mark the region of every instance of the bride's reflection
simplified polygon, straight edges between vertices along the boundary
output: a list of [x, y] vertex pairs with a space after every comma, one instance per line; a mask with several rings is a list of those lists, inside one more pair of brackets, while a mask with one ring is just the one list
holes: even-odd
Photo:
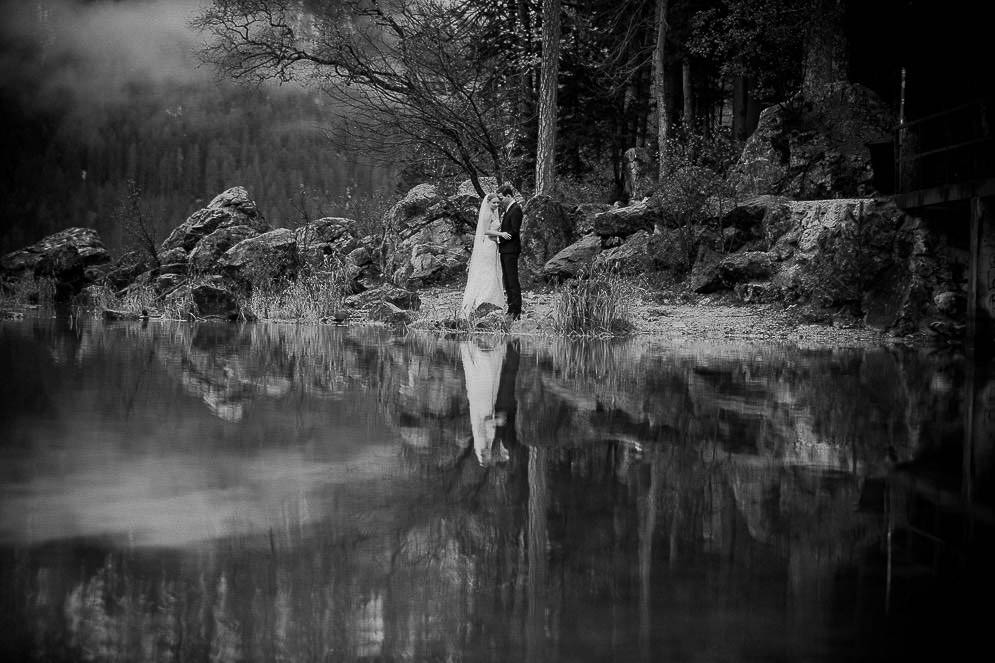
[[517, 377], [519, 350], [517, 340], [490, 344], [481, 339], [471, 339], [461, 343], [460, 347], [465, 376], [474, 452], [480, 465], [487, 466], [494, 462], [504, 462], [508, 460], [510, 451], [517, 443], [515, 428], [516, 406], [514, 385]]

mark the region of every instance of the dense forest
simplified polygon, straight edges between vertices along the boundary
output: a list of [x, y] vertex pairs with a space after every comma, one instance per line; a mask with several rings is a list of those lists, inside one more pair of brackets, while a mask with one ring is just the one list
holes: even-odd
[[[985, 86], [977, 27], [954, 1], [898, 0], [864, 3], [840, 0], [525, 0], [398, 3], [292, 0], [162, 1], [0, 0], [6, 21], [0, 51], [0, 118], [4, 122], [0, 250], [15, 248], [70, 225], [94, 226], [112, 248], [126, 241], [117, 212], [134, 181], [156, 232], [163, 235], [223, 188], [245, 185], [272, 225], [292, 225], [305, 216], [348, 213], [359, 196], [394, 194], [419, 181], [489, 177], [512, 181], [526, 194], [545, 188], [568, 195], [624, 202], [624, 153], [633, 146], [647, 149], [665, 171], [667, 154], [689, 156], [711, 168], [727, 165], [756, 126], [761, 110], [801, 92], [841, 81], [868, 86], [895, 114], [920, 115], [976, 95]], [[555, 173], [555, 182], [536, 184], [538, 154]], [[554, 122], [542, 125], [542, 108], [552, 106]], [[173, 74], [161, 76], [159, 59], [172, 62]], [[906, 69], [909, 102], [902, 105]], [[132, 23], [118, 23], [130, 11]]]
[[[372, 191], [386, 182], [383, 172], [374, 166], [357, 164], [329, 145], [318, 124], [322, 106], [303, 94], [270, 93], [231, 88], [206, 93], [202, 90], [177, 90], [177, 98], [195, 101], [164, 108], [144, 99], [137, 89], [134, 104], [110, 109], [101, 125], [67, 136], [61, 131], [50, 137], [44, 134], [50, 118], [20, 118], [32, 130], [43, 150], [29, 153], [6, 175], [11, 191], [3, 200], [3, 215], [9, 219], [34, 219], [30, 226], [19, 223], [8, 229], [6, 240], [15, 245], [29, 243], [36, 237], [72, 225], [95, 227], [111, 246], [125, 240], [115, 212], [128, 195], [129, 180], [140, 189], [147, 214], [160, 238], [197, 208], [228, 187], [241, 184], [251, 191], [266, 218], [276, 225], [290, 225], [302, 214], [332, 213], [330, 200], [344, 205], [347, 190]], [[301, 209], [300, 191], [305, 192], [305, 209]]]
[[[236, 185], [246, 186], [269, 222], [278, 226], [299, 224], [301, 215], [348, 213], [351, 200], [382, 190], [391, 181], [390, 168], [367, 161], [329, 140], [328, 96], [296, 87], [238, 85], [212, 77], [208, 70], [181, 77], [158, 77], [120, 63], [122, 71], [87, 60], [87, 51], [62, 44], [61, 49], [39, 36], [46, 22], [54, 23], [57, 38], [59, 15], [37, 13], [27, 18], [30, 27], [2, 42], [2, 62], [13, 63], [0, 81], [0, 119], [7, 130], [0, 135], [0, 148], [6, 156], [0, 169], [3, 191], [0, 197], [0, 251], [12, 250], [71, 225], [97, 228], [109, 248], [124, 248], [130, 241], [119, 212], [127, 200], [131, 182], [139, 192], [146, 217], [158, 240], [223, 189]], [[172, 56], [193, 71], [197, 64], [191, 51]], [[89, 79], [106, 73], [108, 68], [119, 75], [112, 86]], [[68, 12], [63, 3], [40, 1], [37, 6], [51, 5], [52, 13]]]

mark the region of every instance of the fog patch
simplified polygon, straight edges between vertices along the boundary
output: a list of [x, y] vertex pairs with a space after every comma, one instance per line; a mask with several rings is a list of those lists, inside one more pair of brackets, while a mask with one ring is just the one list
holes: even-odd
[[0, 47], [0, 87], [27, 106], [45, 110], [73, 110], [79, 112], [132, 102], [136, 95], [160, 92], [187, 84], [202, 84], [214, 75], [210, 68], [200, 67], [195, 53], [202, 40], [189, 23], [205, 0], [137, 0], [129, 2], [102, 1], [86, 3], [69, 0], [0, 0], [1, 34], [4, 46]]

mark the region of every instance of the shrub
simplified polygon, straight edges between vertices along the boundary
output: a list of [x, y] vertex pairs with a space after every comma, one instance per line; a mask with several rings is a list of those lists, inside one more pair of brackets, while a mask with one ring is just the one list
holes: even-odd
[[355, 193], [347, 187], [346, 193], [341, 197], [330, 201], [330, 205], [333, 211], [333, 215], [348, 218], [355, 221], [353, 228], [355, 236], [360, 237], [371, 235], [379, 238], [384, 232], [383, 217], [392, 204], [390, 196], [383, 190], [359, 193]]
[[620, 335], [629, 333], [633, 329], [631, 304], [636, 294], [632, 285], [625, 281], [615, 271], [589, 268], [579, 274], [578, 278], [565, 284], [555, 305], [553, 313], [553, 329], [560, 333], [572, 335]]
[[57, 281], [49, 277], [36, 277], [32, 274], [8, 281], [0, 282], [0, 306], [13, 308], [36, 307], [48, 309], [55, 306]]
[[165, 301], [162, 308], [163, 317], [176, 320], [186, 320], [191, 318], [197, 310], [197, 307], [190, 288], [183, 288], [180, 293], [169, 297]]
[[72, 307], [77, 314], [88, 311], [99, 312], [105, 309], [115, 309], [119, 308], [120, 300], [111, 287], [105, 284], [96, 284], [84, 288], [81, 292], [74, 296], [71, 303]]
[[250, 295], [242, 304], [243, 309], [260, 319], [296, 320], [314, 322], [330, 316], [341, 307], [344, 297], [351, 293], [351, 281], [349, 272], [343, 264], [325, 257], [325, 263], [319, 268], [304, 264], [296, 278], [262, 278], [262, 274], [254, 278]]
[[580, 176], [559, 175], [554, 182], [551, 197], [572, 205], [587, 203], [608, 203], [616, 197], [612, 183], [615, 179], [607, 169], [599, 169], [599, 170]]
[[144, 311], [150, 312], [162, 310], [163, 302], [161, 297], [151, 285], [146, 284], [144, 285], [138, 285], [128, 289], [120, 300], [119, 308], [132, 313], [140, 313]]
[[152, 265], [158, 267], [160, 263], [158, 255], [158, 245], [153, 228], [155, 224], [146, 208], [143, 198], [143, 192], [134, 180], [130, 179], [126, 181], [127, 193], [119, 203], [115, 215], [117, 225], [125, 230], [132, 248], [146, 256], [150, 260]]
[[703, 237], [719, 235], [718, 219], [711, 209], [716, 199], [732, 198], [733, 192], [726, 179], [726, 174], [733, 161], [732, 143], [720, 137], [707, 140], [695, 135], [668, 141], [666, 176], [658, 185], [657, 196], [668, 226], [676, 231], [672, 239], [682, 254], [679, 263], [689, 265], [693, 264]]
[[281, 293], [277, 307], [282, 318], [293, 319], [313, 322], [332, 315], [342, 304], [344, 284], [340, 274], [328, 271], [316, 271], [302, 276], [289, 283], [285, 290]]

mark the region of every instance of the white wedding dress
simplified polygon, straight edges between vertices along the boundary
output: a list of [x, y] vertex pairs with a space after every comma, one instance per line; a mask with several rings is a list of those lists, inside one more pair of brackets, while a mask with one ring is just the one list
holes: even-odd
[[478, 220], [468, 267], [468, 276], [461, 307], [461, 315], [466, 319], [483, 304], [488, 303], [502, 309], [506, 306], [498, 248], [498, 243], [491, 237], [484, 234], [486, 230], [500, 231], [500, 217], [489, 207], [486, 195], [478, 213]]

